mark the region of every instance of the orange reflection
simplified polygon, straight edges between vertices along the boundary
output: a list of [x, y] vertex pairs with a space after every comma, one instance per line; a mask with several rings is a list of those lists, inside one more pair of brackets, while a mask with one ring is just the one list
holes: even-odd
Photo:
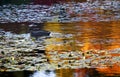
[[87, 73], [87, 70], [85, 69], [76, 69], [76, 71], [75, 69], [76, 73], [75, 77], [86, 77]]
[[119, 27], [120, 22], [112, 22], [112, 24], [110, 25], [112, 25], [111, 29], [112, 35], [111, 33], [111, 38], [114, 38], [115, 40], [115, 41], [111, 43], [111, 47], [109, 49], [119, 48], [120, 46], [120, 35], [119, 37], [120, 33], [120, 29], [119, 31], [120, 27], [120, 25]]
[[[54, 32], [60, 33], [64, 36], [58, 38], [54, 37], [53, 37], [46, 42], [51, 42], [51, 44], [47, 44], [47, 49], [51, 50], [55, 49], [56, 50], [60, 50], [58, 49], [63, 50], [61, 49], [65, 50], [69, 50], [67, 49], [74, 50], [82, 50], [84, 51], [92, 49], [103, 50], [107, 50], [105, 49], [109, 50], [117, 48], [120, 48], [120, 35], [119, 37], [120, 33], [120, 25], [119, 27], [120, 22], [116, 21], [111, 21], [107, 22], [86, 22], [70, 23], [46, 23], [44, 29], [49, 31]], [[72, 34], [72, 37], [65, 37], [65, 35], [69, 35], [67, 34]], [[57, 44], [53, 44], [56, 42]], [[58, 41], [59, 43], [57, 43]]]
[[[84, 32], [83, 32], [83, 34], [81, 34], [81, 36], [78, 35], [76, 35], [76, 38], [83, 38], [82, 40], [81, 39], [77, 39], [77, 41], [79, 41], [79, 42], [83, 40], [84, 41], [84, 44], [83, 44], [84, 46], [82, 47], [82, 50], [84, 51], [84, 50], [89, 50], [91, 45], [90, 44], [92, 44], [90, 42], [91, 37], [88, 36], [92, 34], [89, 32], [88, 28], [89, 28], [90, 25], [89, 23], [84, 23], [83, 25], [85, 26], [82, 28]], [[78, 32], [81, 32], [81, 30], [78, 30], [76, 32], [78, 31]], [[80, 27], [81, 25], [79, 25]], [[85, 37], [84, 39], [83, 37]], [[83, 36], [81, 37], [81, 36]]]
[[114, 64], [113, 67], [110, 67], [98, 68], [95, 70], [100, 71], [98, 72], [104, 74], [108, 76], [113, 76], [119, 74], [120, 74], [120, 66], [116, 64]]
[[119, 22], [115, 21], [110, 21], [112, 22], [94, 22], [93, 24], [93, 22], [77, 23], [77, 29], [76, 31], [82, 34], [79, 36], [77, 35], [76, 37], [77, 41], [82, 42], [83, 42], [83, 46], [84, 45], [82, 48], [83, 50], [96, 49], [101, 50], [102, 48], [102, 50], [106, 49], [110, 50], [108, 49], [112, 49], [119, 48], [120, 46], [120, 42], [119, 44], [120, 40], [120, 38], [119, 34], [120, 36], [120, 31], [117, 29], [120, 29], [119, 25], [118, 27]]

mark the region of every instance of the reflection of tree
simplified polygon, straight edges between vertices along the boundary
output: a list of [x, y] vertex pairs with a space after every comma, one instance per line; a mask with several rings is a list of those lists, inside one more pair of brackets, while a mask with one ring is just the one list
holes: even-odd
[[111, 76], [120, 75], [120, 66], [116, 64], [114, 64], [113, 67], [109, 67], [99, 68], [96, 69], [99, 73], [104, 74], [108, 76]]
[[24, 25], [19, 28], [20, 32], [20, 34], [22, 34], [27, 33], [28, 27]]
[[[100, 49], [101, 51], [102, 49], [114, 49], [114, 48], [119, 48], [120, 47], [119, 42], [120, 42], [120, 40], [119, 40], [120, 37], [119, 35], [120, 35], [120, 30], [119, 29], [120, 29], [120, 27], [118, 25], [120, 25], [117, 22], [113, 22], [113, 23], [112, 22], [95, 22], [93, 23], [93, 22], [66, 23], [66, 24], [60, 24], [60, 23], [56, 23], [56, 24], [48, 24], [45, 26], [45, 30], [52, 31], [52, 32], [59, 32], [59, 33], [62, 33], [63, 35], [72, 34], [73, 35], [72, 38], [66, 38], [66, 37], [62, 37], [62, 38], [56, 38], [59, 39], [58, 42], [61, 39], [61, 42], [63, 43], [63, 46], [61, 46], [61, 47], [64, 47], [64, 48], [61, 48], [61, 49], [66, 50], [66, 49], [68, 50], [68, 48], [70, 47], [72, 51], [73, 50], [74, 51], [74, 50], [89, 50], [89, 49]], [[56, 39], [55, 37], [54, 39], [53, 38], [54, 42], [57, 42], [57, 40], [54, 40], [54, 39]], [[58, 46], [60, 48], [60, 46]], [[112, 24], [111, 24], [112, 23]], [[66, 46], [66, 47], [65, 47]]]
[[61, 24], [59, 23], [45, 23], [44, 29], [51, 32], [62, 32], [61, 29]]
[[[84, 45], [82, 49], [84, 50], [88, 50], [90, 47], [91, 42], [90, 44], [91, 35], [90, 37], [91, 33], [90, 31], [89, 33], [89, 28], [90, 24], [88, 23], [84, 23], [83, 26], [84, 26], [82, 30], [85, 31], [81, 34], [81, 38], [84, 38], [81, 40], [77, 39], [80, 41], [83, 41]], [[80, 26], [81, 26], [81, 25], [80, 24]], [[79, 37], [80, 37], [80, 36], [79, 35]]]
[[57, 73], [57, 77], [74, 77], [73, 74], [74, 74], [74, 70], [70, 69], [60, 69], [55, 71], [57, 71], [56, 75]]
[[13, 77], [24, 77], [24, 72], [16, 72], [12, 74], [15, 76]]
[[[68, 37], [67, 35], [71, 34], [69, 35], [74, 35], [74, 31], [75, 33], [74, 28], [74, 24], [72, 23], [62, 23], [64, 24], [60, 23], [62, 24], [58, 23], [54, 23], [50, 24], [52, 23], [47, 23], [44, 28], [46, 30], [52, 32], [60, 33], [61, 35], [60, 36], [62, 37], [56, 38], [58, 37], [53, 37], [49, 39], [45, 40], [51, 44], [47, 44], [47, 50], [67, 50], [65, 51], [71, 50], [75, 50], [75, 41], [73, 37], [73, 36], [69, 38]], [[57, 36], [59, 36], [58, 34]]]
[[107, 41], [110, 37], [109, 36], [111, 33], [110, 24], [107, 22], [108, 23], [104, 22], [98, 22], [100, 23], [95, 23], [94, 27], [95, 25], [96, 27], [96, 29], [94, 33], [95, 39], [97, 44], [95, 44], [99, 46], [98, 49], [106, 49], [107, 45], [111, 43], [108, 43]]
[[5, 24], [0, 24], [0, 28], [6, 31], [8, 31], [18, 34], [24, 33], [28, 33], [28, 28], [30, 27], [26, 26], [29, 24], [16, 23], [7, 23]]
[[89, 72], [85, 69], [76, 69], [75, 72], [76, 70], [75, 74], [76, 72], [75, 77], [87, 77], [87, 72]]
[[[76, 33], [75, 30], [75, 24], [73, 23], [69, 23], [65, 24], [62, 24], [62, 28], [63, 34], [67, 36], [67, 35], [71, 34], [73, 36], [69, 38], [68, 37], [64, 37], [64, 38], [66, 42], [64, 43], [72, 49], [69, 50], [75, 51], [76, 50], [76, 46], [75, 43], [76, 45], [75, 38], [76, 37], [74, 37]], [[66, 49], [68, 49], [67, 47]], [[63, 39], [63, 41], [64, 41], [64, 40]]]
[[111, 22], [111, 30], [112, 34], [111, 32], [111, 38], [115, 40], [111, 43], [111, 47], [109, 47], [110, 49], [119, 48], [120, 46], [120, 35], [119, 37], [120, 33], [120, 29], [119, 31], [120, 27], [119, 25], [120, 23], [118, 22], [113, 22], [115, 21]]
[[82, 50], [97, 49], [110, 49], [119, 48], [119, 46], [117, 42], [119, 42], [118, 38], [119, 39], [120, 37], [119, 36], [120, 34], [118, 33], [120, 33], [118, 29], [119, 29], [118, 23], [116, 22], [115, 21], [112, 25], [111, 23], [113, 22], [93, 22], [95, 23], [91, 22], [80, 23], [82, 22], [78, 23], [77, 30], [75, 30], [79, 33], [81, 33], [81, 35], [77, 35], [76, 38], [78, 42], [82, 42], [84, 46], [80, 48], [84, 49]]

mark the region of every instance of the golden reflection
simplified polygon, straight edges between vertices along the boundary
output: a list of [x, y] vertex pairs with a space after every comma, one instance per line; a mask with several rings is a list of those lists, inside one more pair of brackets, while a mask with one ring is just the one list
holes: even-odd
[[[81, 33], [81, 30], [80, 30], [81, 28], [77, 29], [76, 33], [78, 33], [78, 35], [76, 35], [76, 38], [78, 38], [77, 41], [78, 41], [80, 42], [83, 41], [84, 43], [83, 44], [82, 50], [84, 51], [84, 50], [88, 50], [90, 48], [90, 38], [89, 35], [91, 35], [88, 29], [89, 28], [89, 23], [85, 23], [83, 24], [84, 27], [82, 28], [82, 31], [85, 31], [83, 33]], [[77, 26], [81, 26], [81, 24], [78, 24]], [[79, 33], [81, 33], [81, 36], [79, 35]], [[83, 38], [82, 40], [80, 39], [79, 38]], [[84, 39], [83, 37], [85, 37]], [[79, 32], [79, 33], [78, 33]]]
[[120, 46], [120, 25], [119, 27], [120, 22], [116, 23], [117, 22], [113, 22], [111, 23], [112, 27], [111, 25], [111, 30], [112, 34], [111, 35], [111, 39], [112, 37], [115, 41], [111, 43], [111, 47], [108, 48], [110, 49], [119, 48]]
[[44, 29], [48, 31], [55, 32], [62, 32], [61, 29], [61, 24], [59, 23], [45, 23]]
[[[48, 31], [57, 33], [59, 34], [55, 34], [59, 37], [53, 37], [49, 39], [46, 40], [48, 43], [46, 47], [47, 50], [70, 50], [77, 51], [82, 50], [84, 51], [92, 49], [102, 50], [106, 49], [108, 50], [118, 48], [120, 47], [120, 35], [119, 37], [120, 33], [120, 25], [119, 27], [120, 22], [114, 21], [110, 21], [108, 22], [86, 22], [70, 23], [46, 23], [44, 29]], [[70, 33], [73, 36], [69, 37]]]
[[74, 77], [74, 70], [70, 69], [57, 69], [59, 70], [55, 70], [57, 71], [56, 75], [58, 76], [56, 77]]
[[46, 41], [46, 49], [47, 51], [56, 50], [65, 50], [66, 51], [71, 50], [75, 50], [74, 46], [75, 48], [75, 46], [74, 42], [75, 44], [74, 40], [75, 41], [73, 37], [75, 36], [73, 36], [75, 33], [74, 28], [74, 24], [72, 23], [64, 24], [66, 23], [61, 24], [63, 23], [59, 24], [61, 23], [46, 23], [44, 29], [51, 32], [51, 38], [46, 40], [45, 43]]

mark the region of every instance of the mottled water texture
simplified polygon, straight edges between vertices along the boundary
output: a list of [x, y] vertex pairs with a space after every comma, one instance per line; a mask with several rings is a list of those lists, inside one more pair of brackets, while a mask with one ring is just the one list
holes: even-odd
[[[0, 17], [0, 54], [0, 77], [111, 77], [120, 77], [120, 23], [119, 18], [120, 20], [119, 9], [119, 2], [114, 1], [109, 3], [105, 0], [102, 5], [96, 1], [92, 3], [86, 2], [88, 3], [77, 3], [57, 4], [52, 6], [48, 6], [34, 5], [22, 5], [16, 6], [8, 5], [0, 6], [0, 8], [5, 8], [1, 10]], [[57, 5], [61, 5], [58, 7], [57, 9]], [[66, 6], [62, 8], [61, 6]], [[16, 8], [16, 10], [12, 9]]]
[[[45, 41], [49, 42], [49, 40], [52, 41], [50, 44], [46, 44], [46, 46], [51, 44], [54, 45], [61, 44], [59, 45], [68, 44], [66, 45], [70, 46], [70, 42], [72, 44], [71, 49], [76, 50], [84, 50], [95, 49], [106, 50], [110, 50], [115, 49], [120, 47], [120, 30], [119, 32], [120, 27], [119, 26], [120, 22], [118, 21], [111, 21], [107, 22], [86, 22], [68, 23], [50, 23], [32, 24], [32, 25], [29, 23], [14, 23], [4, 24], [0, 24], [0, 28], [7, 32], [10, 32], [14, 34], [26, 34], [30, 33], [31, 37], [40, 38], [43, 36], [47, 37], [48, 36], [52, 38], [47, 38]], [[66, 48], [62, 49], [65, 50], [65, 49]]]
[[[119, 34], [120, 36], [119, 25], [119, 21], [112, 21], [108, 22], [86, 22], [66, 23], [43, 23], [39, 24], [23, 23], [18, 23], [0, 24], [1, 32], [1, 46], [0, 44], [1, 50], [0, 48], [1, 56], [0, 54], [1, 59], [0, 62], [2, 71], [10, 71], [17, 70], [15, 71], [24, 70], [33, 70], [58, 69], [62, 69], [67, 68], [65, 69], [72, 68], [70, 69], [87, 68], [93, 68], [114, 67], [115, 64], [119, 69], [120, 51], [120, 39]], [[119, 70], [115, 70], [118, 72], [119, 74]], [[110, 68], [106, 68], [104, 69], [108, 69]], [[101, 69], [97, 69], [100, 70], [101, 72]]]

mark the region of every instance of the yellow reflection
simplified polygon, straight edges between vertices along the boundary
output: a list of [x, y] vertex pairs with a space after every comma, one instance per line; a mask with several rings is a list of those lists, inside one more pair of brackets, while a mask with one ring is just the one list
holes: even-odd
[[62, 32], [61, 29], [61, 24], [56, 22], [57, 23], [45, 23], [44, 29], [48, 31], [55, 32]]
[[[65, 51], [69, 50], [76, 51], [82, 50], [84, 51], [92, 49], [102, 50], [119, 48], [120, 46], [120, 35], [119, 37], [120, 33], [120, 25], [119, 27], [120, 22], [112, 21], [108, 21], [110, 22], [86, 22], [70, 23], [46, 23], [44, 29], [48, 31], [57, 33], [59, 34], [60, 32], [60, 37], [51, 37], [51, 38], [46, 40], [47, 44], [46, 42], [46, 50], [67, 50]], [[72, 35], [70, 38], [69, 35]], [[59, 36], [58, 34], [57, 36]]]
[[61, 51], [59, 50], [63, 51], [61, 50], [66, 51], [72, 50], [72, 47], [69, 45], [64, 45], [66, 44], [61, 45], [52, 44], [48, 45], [46, 47], [47, 52], [48, 51]]
[[[46, 43], [46, 50], [48, 51], [55, 50], [59, 50], [57, 51], [61, 50], [65, 50], [66, 51], [71, 50], [75, 50], [74, 46], [75, 48], [75, 42], [73, 41], [75, 41], [72, 35], [76, 34], [73, 32], [75, 32], [74, 29], [74, 24], [72, 23], [66, 23], [68, 24], [64, 23], [46, 23], [44, 29], [48, 31], [53, 32], [53, 34], [51, 35], [54, 35], [50, 37], [52, 38], [50, 38], [45, 41]], [[56, 37], [57, 36], [59, 37]]]
[[70, 69], [58, 69], [60, 70], [55, 70], [57, 71], [56, 75], [58, 76], [56, 77], [73, 77], [74, 75], [74, 70]]

